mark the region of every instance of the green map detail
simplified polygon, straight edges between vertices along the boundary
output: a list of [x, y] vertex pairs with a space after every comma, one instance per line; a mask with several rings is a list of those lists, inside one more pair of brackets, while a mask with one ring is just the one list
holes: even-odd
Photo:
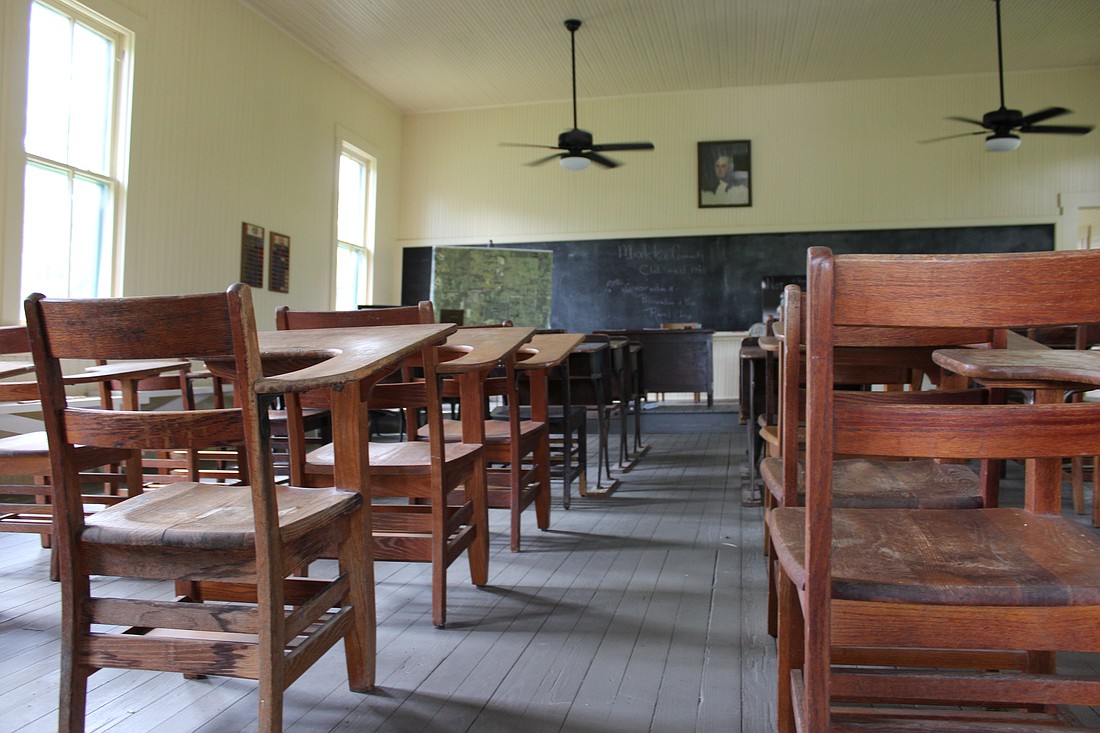
[[547, 251], [476, 247], [433, 247], [431, 299], [437, 314], [446, 309], [464, 310], [464, 326], [497, 324], [510, 319], [515, 326], [548, 328], [550, 323], [553, 252]]

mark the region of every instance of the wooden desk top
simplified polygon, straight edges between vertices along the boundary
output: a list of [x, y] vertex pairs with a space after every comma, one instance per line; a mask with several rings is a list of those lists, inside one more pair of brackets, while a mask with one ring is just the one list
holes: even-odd
[[774, 336], [760, 336], [758, 342], [759, 348], [766, 352], [779, 352], [780, 350], [781, 342], [780, 337]]
[[517, 370], [529, 370], [552, 367], [562, 362], [583, 340], [583, 334], [562, 333], [564, 334], [536, 334], [527, 346], [521, 347], [518, 353], [523, 360], [516, 363]]
[[34, 371], [34, 365], [30, 362], [0, 361], [0, 379], [29, 373]]
[[574, 353], [588, 353], [588, 354], [601, 351], [610, 347], [607, 342], [582, 342], [576, 346], [573, 350]]
[[[444, 374], [458, 374], [492, 368], [508, 355], [516, 351], [535, 336], [535, 329], [520, 327], [491, 327], [489, 328], [465, 328], [455, 330], [441, 351], [441, 360], [437, 367], [438, 372]], [[455, 353], [459, 353], [457, 357], [443, 361]]]
[[184, 360], [162, 360], [158, 361], [121, 361], [87, 367], [82, 374], [65, 375], [64, 379], [66, 384], [80, 384], [97, 382], [109, 379], [142, 379], [161, 375], [167, 372], [190, 368], [191, 362]]
[[427, 345], [438, 343], [458, 329], [454, 324], [429, 324], [424, 325], [380, 326], [366, 328], [347, 328], [264, 331], [259, 334], [260, 351], [264, 359], [265, 372], [282, 372], [267, 375], [254, 386], [256, 393], [275, 394], [333, 387], [361, 380], [389, 367]]
[[1100, 386], [1100, 351], [1022, 348], [1018, 349], [937, 349], [932, 356], [935, 363], [958, 374], [985, 382], [996, 382], [998, 386], [1032, 389], [1059, 388], [1076, 385]]

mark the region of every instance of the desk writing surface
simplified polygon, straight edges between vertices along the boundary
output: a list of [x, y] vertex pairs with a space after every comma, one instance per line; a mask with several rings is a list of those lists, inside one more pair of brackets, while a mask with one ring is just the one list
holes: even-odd
[[998, 382], [997, 386], [1054, 386], [1050, 383], [1100, 386], [1100, 352], [1083, 350], [1028, 349], [941, 349], [933, 352], [933, 362], [958, 374], [982, 381]]
[[443, 352], [460, 353], [456, 358], [438, 362], [437, 371], [443, 374], [456, 374], [494, 367], [504, 358], [532, 339], [535, 334], [535, 329], [522, 327], [488, 327], [486, 328], [464, 328], [456, 330], [448, 339]]
[[419, 325], [385, 326], [354, 328], [313, 329], [259, 332], [259, 344], [266, 371], [281, 372], [268, 375], [254, 386], [256, 392], [262, 394], [276, 394], [339, 386], [364, 379], [431, 344], [438, 343], [457, 330], [455, 324], [424, 324]]
[[27, 362], [14, 362], [0, 361], [0, 379], [26, 374], [34, 371], [34, 367], [33, 363]]
[[524, 359], [516, 364], [517, 370], [528, 370], [552, 367], [562, 362], [583, 340], [584, 336], [580, 334], [560, 333], [562, 334], [538, 334], [533, 337], [529, 344], [521, 348], [519, 354]]

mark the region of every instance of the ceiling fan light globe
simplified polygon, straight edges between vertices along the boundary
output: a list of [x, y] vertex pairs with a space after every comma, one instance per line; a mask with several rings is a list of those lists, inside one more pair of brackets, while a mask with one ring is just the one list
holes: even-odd
[[1010, 134], [1005, 134], [1001, 135], [994, 135], [987, 138], [985, 144], [987, 151], [996, 152], [1006, 152], [1015, 150], [1020, 147], [1021, 141], [1018, 136]]
[[560, 158], [559, 162], [562, 167], [568, 170], [576, 171], [585, 169], [589, 166], [591, 161], [587, 158], [577, 155], [567, 155]]

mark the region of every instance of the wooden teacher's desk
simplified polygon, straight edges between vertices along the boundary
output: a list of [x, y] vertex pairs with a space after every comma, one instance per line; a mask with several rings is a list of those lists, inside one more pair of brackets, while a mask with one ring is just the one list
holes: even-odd
[[[1062, 403], [1067, 390], [1095, 389], [1100, 386], [1100, 351], [1055, 350], [1042, 348], [1019, 348], [1018, 344], [1010, 343], [1009, 349], [942, 349], [932, 353], [935, 363], [953, 372], [973, 379], [992, 388], [1020, 389], [1033, 392], [1035, 405]], [[1039, 513], [1059, 513], [1061, 504], [1062, 461], [1056, 457], [1026, 460], [1029, 490], [1025, 498], [1027, 510]]]

